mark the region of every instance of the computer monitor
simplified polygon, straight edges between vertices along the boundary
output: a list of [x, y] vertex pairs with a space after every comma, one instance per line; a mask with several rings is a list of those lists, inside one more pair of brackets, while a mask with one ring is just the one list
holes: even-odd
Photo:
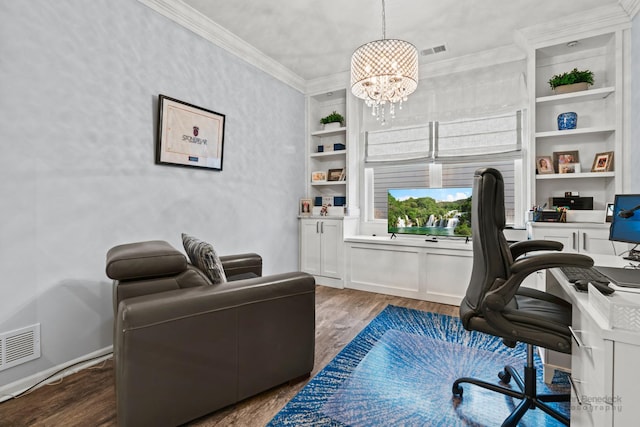
[[628, 259], [640, 261], [640, 251], [634, 250], [640, 242], [640, 194], [619, 194], [615, 196], [612, 222], [610, 228], [609, 240], [635, 244], [634, 248], [629, 251]]

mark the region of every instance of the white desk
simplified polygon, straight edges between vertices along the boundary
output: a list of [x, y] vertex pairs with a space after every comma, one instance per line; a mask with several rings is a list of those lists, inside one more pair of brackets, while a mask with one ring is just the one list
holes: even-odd
[[[570, 360], [573, 385], [571, 407], [571, 424], [577, 426], [634, 426], [640, 424], [640, 339], [640, 333], [609, 327], [608, 320], [590, 304], [588, 293], [576, 291], [559, 269], [550, 269], [546, 279], [547, 291], [562, 297], [571, 302], [573, 307], [572, 326], [575, 333]], [[593, 256], [596, 265], [625, 266], [629, 262], [617, 256]], [[546, 353], [545, 362], [553, 360], [554, 354]]]

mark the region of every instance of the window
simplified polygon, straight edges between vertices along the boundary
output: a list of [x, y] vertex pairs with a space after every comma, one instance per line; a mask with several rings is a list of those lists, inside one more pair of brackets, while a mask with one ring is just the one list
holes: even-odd
[[[505, 184], [505, 213], [508, 224], [521, 226], [524, 216], [520, 194], [524, 194], [524, 185], [522, 177], [522, 111], [502, 115], [441, 123], [435, 122], [419, 128], [398, 129], [367, 134], [367, 148], [365, 162], [365, 203], [368, 220], [385, 220], [387, 216], [387, 190], [392, 188], [451, 187], [471, 187], [475, 170], [482, 167], [494, 167], [502, 173]], [[386, 153], [391, 153], [391, 143], [395, 138], [403, 142], [393, 148], [393, 155], [388, 156], [389, 161], [384, 161], [385, 155], [378, 147], [385, 147]], [[377, 151], [375, 156], [370, 156], [370, 143]], [[423, 129], [429, 129], [428, 138]], [[401, 152], [407, 146], [411, 151]]]

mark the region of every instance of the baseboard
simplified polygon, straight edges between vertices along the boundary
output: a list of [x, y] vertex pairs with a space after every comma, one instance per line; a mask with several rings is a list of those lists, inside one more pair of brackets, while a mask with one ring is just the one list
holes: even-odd
[[[98, 364], [111, 357], [113, 346], [109, 346], [83, 356], [53, 367], [0, 387], [0, 403], [13, 398], [54, 373], [61, 371], [36, 387], [36, 389], [46, 384], [57, 381], [69, 375], [94, 365]], [[86, 359], [87, 363], [81, 363]]]

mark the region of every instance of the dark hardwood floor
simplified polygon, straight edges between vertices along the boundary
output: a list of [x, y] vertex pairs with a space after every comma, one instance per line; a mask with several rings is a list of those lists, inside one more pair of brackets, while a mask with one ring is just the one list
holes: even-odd
[[[43, 386], [22, 397], [0, 403], [0, 426], [63, 426], [67, 427], [76, 426], [115, 426], [115, 397], [112, 359], [103, 365], [68, 376], [60, 384]], [[316, 296], [316, 344], [315, 365], [311, 377], [319, 371], [377, 315], [388, 304], [457, 316], [459, 307], [424, 301], [345, 289], [341, 290], [318, 285]], [[309, 378], [293, 384], [285, 384], [191, 422], [188, 426], [263, 426], [306, 384]]]

